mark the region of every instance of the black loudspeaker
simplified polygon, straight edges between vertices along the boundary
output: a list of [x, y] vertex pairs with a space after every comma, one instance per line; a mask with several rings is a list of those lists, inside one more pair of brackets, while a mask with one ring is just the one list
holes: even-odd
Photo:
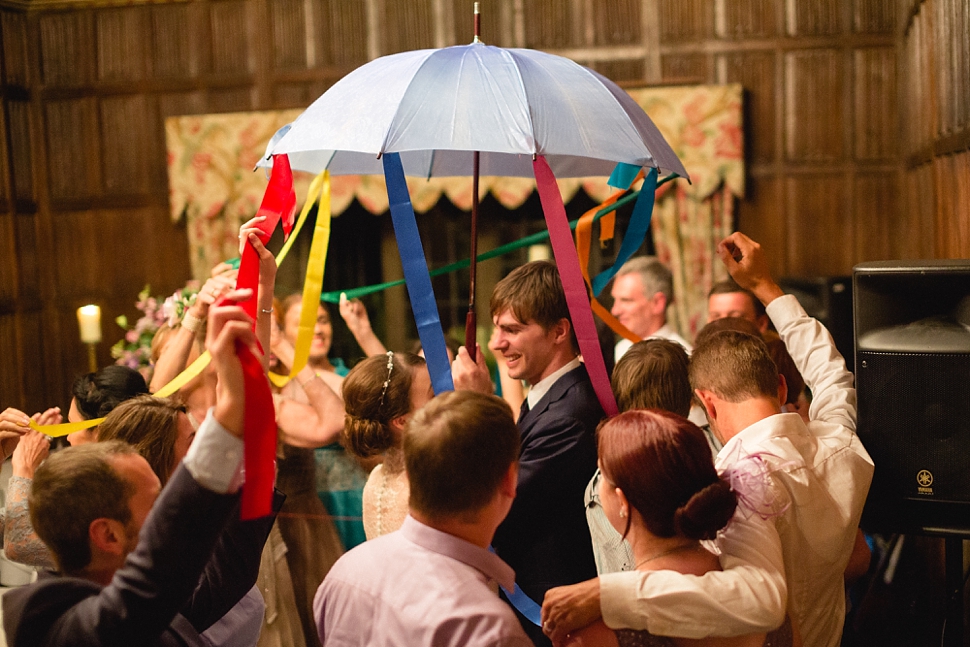
[[852, 308], [852, 279], [848, 275], [834, 277], [814, 277], [808, 278], [788, 277], [779, 281], [779, 285], [786, 293], [794, 295], [808, 314], [823, 323], [832, 335], [838, 349], [845, 359], [849, 370], [854, 371], [853, 323]]
[[875, 473], [863, 516], [863, 528], [875, 532], [919, 532], [970, 537], [970, 260], [865, 263], [854, 268], [853, 282], [855, 333], [856, 382], [858, 394], [858, 435], [875, 463]]

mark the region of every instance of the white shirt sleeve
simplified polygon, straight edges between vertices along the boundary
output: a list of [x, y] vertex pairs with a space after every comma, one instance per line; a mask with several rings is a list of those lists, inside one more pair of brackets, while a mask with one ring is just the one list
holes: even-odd
[[671, 570], [615, 573], [599, 576], [603, 621], [611, 628], [645, 629], [656, 635], [690, 638], [702, 638], [708, 636], [733, 636], [771, 631], [782, 624], [786, 614], [787, 594], [780, 540], [773, 522], [754, 515], [747, 519], [740, 510], [718, 537], [717, 544], [722, 552], [720, 558], [723, 571], [715, 571], [699, 576], [681, 574]]
[[803, 379], [812, 390], [813, 399], [809, 411], [810, 420], [838, 424], [853, 432], [856, 427], [856, 392], [853, 385], [853, 376], [846, 368], [844, 359], [837, 349], [828, 331], [821, 323], [807, 315], [794, 295], [786, 295], [773, 300], [766, 309]]
[[184, 459], [185, 466], [196, 481], [205, 488], [217, 493], [227, 493], [238, 490], [240, 484], [235, 477], [241, 466], [243, 455], [243, 440], [229, 433], [215, 418], [211, 408], [200, 427]]

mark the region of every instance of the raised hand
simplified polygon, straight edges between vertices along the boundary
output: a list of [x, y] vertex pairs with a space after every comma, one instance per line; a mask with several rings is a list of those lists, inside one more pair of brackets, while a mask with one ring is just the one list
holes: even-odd
[[13, 452], [16, 445], [24, 434], [30, 430], [29, 424], [31, 420], [26, 414], [19, 410], [14, 408], [6, 408], [0, 415], [0, 450], [3, 460]]
[[735, 232], [720, 242], [717, 248], [717, 253], [734, 280], [743, 288], [749, 290], [766, 305], [784, 293], [771, 276], [767, 261], [759, 244], [740, 232]]
[[12, 456], [12, 467], [14, 476], [32, 479], [36, 469], [49, 455], [50, 444], [51, 440], [49, 436], [31, 429], [22, 436]]
[[250, 318], [237, 303], [252, 298], [252, 289], [230, 291], [225, 299], [211, 308], [209, 312], [206, 340], [206, 346], [210, 353], [217, 377], [215, 416], [218, 422], [228, 431], [238, 437], [242, 437], [244, 422], [245, 389], [242, 365], [237, 354], [237, 345], [241, 344], [249, 348], [254, 355], [260, 356]]
[[39, 426], [53, 425], [62, 423], [63, 419], [60, 408], [58, 407], [53, 407], [41, 412], [36, 413], [30, 418]]
[[494, 386], [483, 355], [476, 343], [476, 361], [472, 360], [465, 347], [461, 346], [452, 365], [452, 373], [455, 390], [470, 390], [488, 394], [494, 393]]

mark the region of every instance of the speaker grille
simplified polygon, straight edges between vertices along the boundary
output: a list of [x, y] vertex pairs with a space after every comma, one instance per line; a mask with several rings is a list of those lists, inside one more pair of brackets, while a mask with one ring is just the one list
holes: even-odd
[[[906, 514], [905, 524], [892, 524], [895, 528], [947, 524], [965, 525], [957, 518], [970, 517], [970, 354], [891, 353], [859, 351], [857, 356], [858, 434], [875, 463], [875, 473], [870, 495], [871, 508], [878, 505], [884, 515]], [[944, 503], [967, 509], [957, 514], [940, 507]], [[921, 518], [920, 511], [923, 506], [932, 511], [933, 519]]]

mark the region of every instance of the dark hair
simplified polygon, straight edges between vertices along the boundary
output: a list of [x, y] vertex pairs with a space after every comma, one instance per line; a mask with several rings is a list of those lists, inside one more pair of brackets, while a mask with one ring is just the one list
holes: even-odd
[[[603, 423], [597, 431], [599, 457], [603, 476], [622, 491], [631, 505], [641, 516], [647, 529], [654, 535], [664, 538], [682, 536], [691, 539], [713, 539], [732, 517], [737, 506], [736, 497], [729, 484], [719, 477], [714, 467], [710, 449], [703, 432], [695, 425], [677, 414], [658, 410], [635, 410], [625, 412]], [[630, 522], [628, 518], [624, 538], [629, 531]]]
[[128, 500], [135, 492], [134, 486], [118, 474], [111, 462], [113, 456], [136, 454], [135, 450], [126, 443], [115, 441], [91, 443], [54, 452], [36, 471], [28, 499], [28, 506], [32, 525], [40, 539], [50, 548], [61, 570], [67, 574], [76, 574], [89, 565], [91, 558], [89, 539], [90, 523], [99, 518], [113, 519], [127, 525], [132, 518]]
[[787, 388], [787, 395], [785, 404], [796, 404], [799, 396], [804, 390], [806, 385], [803, 378], [797, 368], [782, 339], [772, 334], [770, 337], [766, 335], [764, 340], [771, 356], [777, 367], [778, 372], [785, 377]]
[[579, 350], [572, 324], [564, 291], [556, 265], [549, 261], [535, 261], [518, 267], [495, 285], [490, 300], [490, 311], [493, 319], [506, 310], [510, 310], [517, 320], [525, 324], [534, 322], [547, 331], [564, 318], [570, 323], [570, 338], [574, 350]]
[[149, 390], [144, 378], [140, 373], [126, 366], [109, 365], [96, 372], [80, 376], [75, 381], [72, 388], [72, 393], [78, 411], [84, 419], [94, 419], [103, 417], [122, 402], [140, 394], [148, 394]]
[[520, 437], [508, 404], [498, 397], [471, 391], [452, 391], [434, 398], [413, 417], [406, 428], [404, 436], [405, 465], [410, 485], [410, 507], [432, 518], [455, 517], [469, 519], [491, 501], [508, 469], [519, 457]]
[[732, 316], [713, 320], [707, 323], [698, 333], [695, 339], [695, 346], [700, 345], [705, 342], [708, 338], [718, 332], [725, 331], [732, 331], [749, 334], [755, 337], [761, 338], [762, 334], [755, 323], [742, 317], [736, 317]]
[[611, 383], [620, 412], [635, 409], [663, 409], [686, 417], [690, 411], [692, 392], [688, 377], [688, 355], [680, 344], [664, 339], [648, 339], [633, 344], [617, 363], [612, 374]]
[[185, 407], [169, 399], [143, 395], [123, 402], [108, 415], [98, 429], [98, 441], [120, 440], [130, 444], [149, 464], [164, 487], [176, 467], [175, 447], [178, 436], [178, 416], [186, 411]]
[[[450, 334], [445, 334], [445, 345], [452, 358], [457, 357], [459, 349], [464, 343], [464, 341], [458, 341]], [[420, 355], [423, 349], [422, 343], [419, 339], [413, 341], [410, 348], [410, 352], [415, 355]]]
[[[388, 370], [388, 355], [384, 354], [368, 357], [357, 364], [348, 374], [342, 384], [342, 394], [346, 413], [343, 434], [344, 443], [348, 450], [360, 457], [364, 458], [381, 454], [394, 446], [395, 440], [388, 425], [395, 418], [409, 413], [411, 408], [410, 392], [413, 372], [416, 368], [426, 366], [425, 358], [409, 353], [393, 353], [392, 370]], [[385, 391], [384, 386], [385, 381], [389, 381]]]
[[745, 295], [750, 299], [756, 319], [766, 315], [766, 310], [764, 305], [751, 291], [741, 287], [734, 279], [730, 277], [724, 280], [716, 282], [709, 291], [708, 298], [713, 295], [718, 294], [740, 293]]
[[734, 331], [721, 331], [707, 337], [695, 349], [691, 357], [689, 369], [690, 380], [692, 388], [710, 391], [728, 402], [737, 403], [755, 397], [778, 397], [778, 370], [762, 338]]

